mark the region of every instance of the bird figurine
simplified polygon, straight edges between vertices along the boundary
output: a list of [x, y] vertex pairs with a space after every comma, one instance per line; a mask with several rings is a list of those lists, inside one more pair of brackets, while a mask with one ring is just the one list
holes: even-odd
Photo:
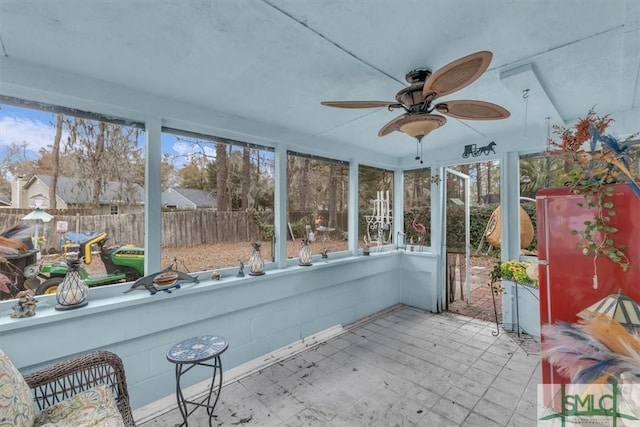
[[418, 222], [417, 223], [418, 215], [414, 215], [414, 217], [412, 223], [412, 227], [419, 235], [418, 241], [421, 243], [423, 238], [426, 234], [426, 227], [422, 224]]
[[325, 247], [320, 253], [322, 259], [328, 259], [328, 254], [329, 248]]
[[[608, 164], [610, 168], [615, 166], [624, 176], [620, 178], [627, 183], [636, 196], [640, 198], [640, 184], [638, 184], [630, 171], [629, 152], [630, 145], [626, 141], [620, 142], [618, 139], [611, 135], [600, 134], [593, 125], [590, 130], [591, 138], [589, 142], [590, 148], [594, 158], [602, 160]], [[598, 142], [601, 142], [603, 149], [601, 153], [595, 153]]]
[[238, 259], [238, 272], [236, 276], [237, 277], [243, 277], [245, 276], [244, 271], [244, 261], [243, 263], [242, 259]]

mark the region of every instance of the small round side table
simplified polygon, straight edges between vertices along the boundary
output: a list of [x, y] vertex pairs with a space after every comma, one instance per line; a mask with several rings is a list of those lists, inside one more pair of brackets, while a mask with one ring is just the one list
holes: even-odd
[[[228, 347], [228, 340], [222, 337], [206, 335], [186, 339], [174, 345], [167, 353], [167, 360], [175, 364], [176, 386], [176, 394], [177, 404], [184, 421], [181, 425], [188, 426], [187, 419], [198, 407], [205, 407], [209, 416], [209, 427], [212, 423], [213, 412], [220, 395], [222, 384], [222, 368], [220, 356]], [[185, 398], [180, 383], [182, 375], [197, 366], [206, 366], [214, 368], [209, 393], [200, 401], [189, 400]], [[187, 404], [196, 406], [189, 412]], [[212, 404], [214, 394], [215, 398]]]

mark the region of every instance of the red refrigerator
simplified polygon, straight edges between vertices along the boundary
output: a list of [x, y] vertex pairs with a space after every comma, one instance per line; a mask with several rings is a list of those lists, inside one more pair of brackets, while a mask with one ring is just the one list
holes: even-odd
[[[572, 230], [583, 230], [585, 221], [594, 219], [594, 211], [577, 205], [584, 202], [584, 196], [571, 193], [571, 188], [554, 188], [541, 190], [536, 196], [538, 250], [540, 285], [540, 317], [541, 325], [563, 321], [575, 323], [579, 312], [611, 294], [616, 294], [620, 290], [627, 296], [633, 298], [636, 302], [640, 302], [640, 200], [626, 184], [614, 184], [615, 193], [608, 200], [613, 202], [616, 215], [611, 217], [611, 225], [619, 229], [613, 236], [617, 243], [626, 245], [625, 251], [631, 263], [627, 271], [623, 272], [619, 265], [606, 258], [601, 257], [594, 261], [593, 254], [583, 255], [581, 249], [576, 247], [579, 237], [571, 233]], [[570, 381], [557, 373], [547, 362], [542, 362], [542, 379], [544, 384], [565, 384]], [[594, 273], [597, 269], [597, 279], [594, 280]]]

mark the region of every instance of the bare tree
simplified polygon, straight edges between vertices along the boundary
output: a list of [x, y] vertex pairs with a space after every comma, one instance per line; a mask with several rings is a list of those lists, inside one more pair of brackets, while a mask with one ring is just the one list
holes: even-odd
[[56, 131], [52, 148], [52, 174], [51, 183], [49, 189], [49, 209], [57, 209], [56, 191], [59, 173], [60, 155], [60, 143], [62, 135], [62, 131], [64, 115], [58, 112], [56, 119]]
[[249, 202], [250, 189], [251, 179], [251, 166], [250, 149], [244, 146], [242, 157], [242, 166], [241, 189], [241, 209], [247, 209], [250, 207]]
[[226, 144], [222, 143], [216, 143], [216, 177], [217, 199], [217, 209], [220, 211], [228, 211], [230, 207], [229, 192], [227, 184], [228, 176], [228, 164], [227, 159]]
[[310, 158], [304, 158], [302, 168], [302, 176], [300, 182], [299, 205], [300, 211], [306, 211], [308, 207], [307, 197], [310, 193], [309, 171], [310, 167]]
[[338, 172], [337, 163], [331, 162], [329, 166], [329, 173], [330, 181], [328, 189], [328, 208], [329, 212], [328, 227], [331, 228], [337, 228], [337, 204], [336, 195], [338, 183]]
[[114, 203], [129, 203], [135, 201], [139, 195], [135, 190], [134, 184], [142, 163], [141, 151], [137, 144], [136, 135], [136, 129], [102, 121], [90, 120], [72, 116], [66, 116], [64, 122], [69, 132], [69, 137], [65, 144], [63, 153], [67, 159], [71, 161], [72, 166], [69, 171], [69, 175], [80, 179], [78, 191], [86, 191], [90, 196], [92, 203], [98, 205], [102, 194], [110, 181], [119, 182], [120, 186], [118, 193], [112, 195]]
[[482, 165], [481, 163], [477, 163], [473, 166], [475, 166], [476, 172], [476, 178], [475, 182], [476, 186], [476, 203], [478, 204], [482, 204], [482, 184], [481, 180], [482, 172]]

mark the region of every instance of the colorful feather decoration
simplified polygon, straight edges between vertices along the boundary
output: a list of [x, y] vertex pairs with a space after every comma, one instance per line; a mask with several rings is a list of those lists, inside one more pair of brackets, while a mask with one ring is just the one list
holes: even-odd
[[[590, 148], [594, 158], [600, 159], [606, 162], [611, 167], [616, 167], [624, 175], [624, 179], [638, 198], [640, 198], [640, 185], [636, 180], [630, 171], [629, 155], [628, 152], [630, 145], [625, 142], [621, 142], [615, 137], [611, 135], [600, 134], [594, 125], [590, 129], [591, 138], [590, 141]], [[598, 142], [602, 142], [602, 153], [595, 154], [596, 148]]]
[[11, 238], [7, 238], [0, 235], [0, 252], [9, 255], [15, 255], [24, 252], [28, 249], [26, 244], [18, 240]]
[[640, 336], [635, 333], [631, 333], [621, 325], [606, 315], [596, 314], [584, 323], [576, 324], [562, 323], [543, 326], [542, 357], [558, 369], [561, 374], [570, 378], [573, 383], [587, 384], [592, 383], [604, 383], [612, 376], [618, 377], [623, 373], [640, 377]]

